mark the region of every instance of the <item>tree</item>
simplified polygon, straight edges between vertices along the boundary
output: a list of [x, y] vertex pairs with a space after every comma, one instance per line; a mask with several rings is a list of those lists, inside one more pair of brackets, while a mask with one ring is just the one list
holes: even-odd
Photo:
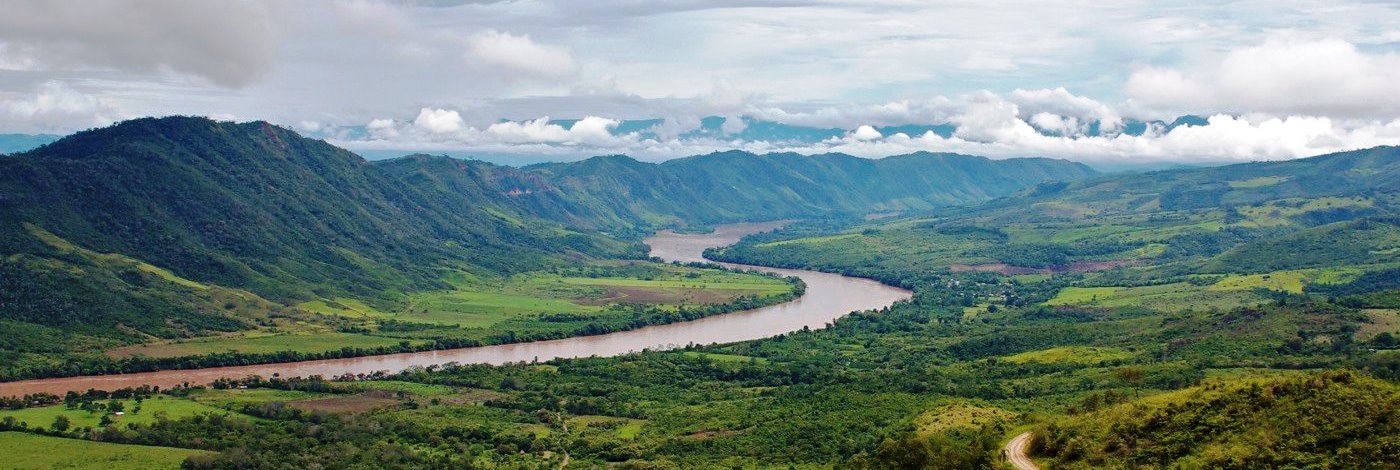
[[71, 420], [65, 415], [59, 414], [61, 415], [56, 416], [51, 426], [52, 431], [60, 433], [65, 432], [71, 427]]

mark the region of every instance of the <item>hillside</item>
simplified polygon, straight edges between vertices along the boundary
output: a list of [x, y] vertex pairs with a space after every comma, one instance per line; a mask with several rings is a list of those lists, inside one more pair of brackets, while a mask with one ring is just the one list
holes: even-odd
[[659, 164], [643, 163], [623, 156], [599, 157], [579, 162], [533, 165], [523, 170], [541, 176], [550, 186], [577, 204], [582, 211], [575, 218], [646, 225], [663, 224], [706, 224], [742, 220], [767, 220], [844, 213], [860, 215], [877, 212], [916, 211], [981, 202], [1043, 182], [1078, 179], [1095, 173], [1086, 166], [1061, 160], [1039, 159], [994, 160], [966, 155], [919, 153], [871, 160], [843, 154], [802, 155], [789, 153], [761, 155], [734, 151], [670, 160]]
[[550, 224], [527, 224], [492, 208], [491, 199], [427, 187], [404, 186], [352, 153], [262, 122], [237, 124], [180, 117], [132, 120], [112, 127], [79, 133], [40, 149], [0, 160], [0, 220], [0, 252], [45, 255], [50, 252], [19, 225], [28, 222], [79, 246], [99, 252], [124, 254], [168, 269], [182, 277], [248, 289], [275, 299], [305, 299], [316, 288], [362, 293], [434, 286], [439, 265], [471, 266], [495, 272], [516, 272], [546, 265], [548, 257], [576, 250], [602, 254], [621, 253], [621, 245], [595, 237], [583, 243]]
[[1092, 177], [1073, 181], [1045, 183], [980, 205], [944, 209], [935, 215], [852, 223], [843, 226], [795, 225], [785, 232], [758, 238], [716, 254], [730, 260], [758, 261], [871, 275], [889, 279], [937, 270], [994, 272], [1014, 274], [1084, 273], [1128, 266], [1125, 282], [1151, 285], [1192, 273], [1255, 273], [1346, 265], [1378, 265], [1393, 262], [1400, 244], [1394, 218], [1400, 208], [1400, 147], [1379, 148], [1287, 161]]
[[[0, 329], [0, 356], [9, 365], [0, 376], [19, 377], [169, 367], [170, 362], [121, 362], [131, 357], [176, 358], [183, 355], [262, 354], [255, 360], [272, 360], [277, 353], [322, 354], [348, 347], [358, 353], [516, 341], [613, 330], [780, 301], [792, 287], [776, 280], [676, 268], [599, 266], [600, 260], [643, 257], [639, 236], [661, 226], [699, 226], [726, 221], [927, 208], [986, 199], [1049, 179], [1090, 174], [1082, 165], [1043, 159], [996, 161], [976, 157], [925, 154], [870, 160], [841, 155], [804, 156], [725, 153], [654, 165], [619, 156], [521, 168], [421, 155], [371, 163], [350, 152], [263, 122], [235, 123], [188, 117], [138, 119], [75, 134], [31, 151], [0, 158]], [[650, 300], [630, 307], [587, 299], [588, 295], [622, 299], [604, 288], [569, 286], [596, 277], [626, 278]], [[698, 279], [692, 289], [728, 284], [754, 287], [712, 297], [716, 305], [694, 306], [688, 291], [664, 288], [668, 278]]]
[[1057, 468], [1153, 467], [1160, 468], [1268, 468], [1291, 467], [1337, 468], [1389, 468], [1400, 443], [1400, 424], [1395, 411], [1400, 404], [1400, 387], [1353, 372], [1334, 371], [1297, 376], [1227, 381], [1151, 397], [1088, 414], [1062, 419], [1041, 427], [1032, 442], [1035, 452], [1053, 458]]

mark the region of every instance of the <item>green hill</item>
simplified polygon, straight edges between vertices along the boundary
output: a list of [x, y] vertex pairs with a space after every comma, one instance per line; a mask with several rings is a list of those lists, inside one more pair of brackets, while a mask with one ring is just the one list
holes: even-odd
[[1037, 453], [1053, 458], [1057, 468], [1390, 468], [1400, 444], [1400, 423], [1395, 412], [1400, 403], [1400, 387], [1353, 372], [1335, 371], [1288, 377], [1239, 380], [1202, 386], [1135, 401], [1089, 414], [1062, 419], [1037, 429], [1032, 445]]
[[81, 247], [104, 253], [121, 253], [168, 269], [185, 278], [244, 288], [275, 299], [310, 299], [314, 290], [361, 293], [434, 286], [442, 266], [474, 267], [495, 272], [517, 272], [549, 265], [549, 257], [577, 251], [608, 255], [623, 253], [623, 245], [544, 223], [524, 224], [479, 194], [463, 194], [436, 187], [408, 186], [351, 153], [262, 122], [237, 124], [178, 117], [127, 121], [116, 126], [76, 134], [34, 151], [0, 159], [0, 252], [48, 255], [51, 251], [20, 227], [21, 222], [31, 223]]
[[843, 154], [802, 155], [790, 153], [758, 155], [737, 150], [666, 161], [659, 164], [643, 163], [624, 156], [598, 157], [579, 162], [533, 165], [523, 171], [541, 176], [547, 184], [543, 198], [560, 193], [577, 208], [573, 219], [642, 225], [671, 224], [699, 225], [742, 220], [766, 220], [846, 213], [861, 215], [874, 212], [918, 211], [990, 200], [1042, 182], [1082, 178], [1095, 173], [1085, 165], [1060, 160], [1042, 159], [993, 160], [965, 155], [920, 153], [871, 160]]

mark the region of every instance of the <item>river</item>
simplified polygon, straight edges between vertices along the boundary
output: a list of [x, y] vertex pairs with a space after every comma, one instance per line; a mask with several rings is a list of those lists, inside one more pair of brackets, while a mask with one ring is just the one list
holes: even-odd
[[[866, 279], [812, 271], [774, 268], [724, 263], [728, 267], [759, 270], [801, 278], [807, 285], [805, 296], [790, 302], [756, 309], [708, 317], [692, 321], [653, 326], [601, 335], [577, 337], [556, 340], [374, 356], [228, 367], [30, 380], [0, 383], [0, 396], [15, 396], [40, 392], [60, 394], [91, 389], [108, 390], [145, 385], [168, 387], [183, 384], [206, 384], [220, 378], [242, 378], [250, 375], [292, 377], [319, 375], [327, 377], [383, 371], [396, 372], [411, 367], [454, 363], [484, 363], [489, 364], [595, 356], [615, 356], [647, 349], [670, 349], [692, 344], [726, 343], [768, 337], [809, 327], [816, 330], [853, 311], [882, 308], [910, 296], [911, 292]], [[668, 261], [704, 261], [702, 253], [705, 248], [731, 245], [746, 235], [772, 230], [782, 222], [724, 224], [708, 234], [679, 234], [665, 230], [647, 239], [652, 255]]]

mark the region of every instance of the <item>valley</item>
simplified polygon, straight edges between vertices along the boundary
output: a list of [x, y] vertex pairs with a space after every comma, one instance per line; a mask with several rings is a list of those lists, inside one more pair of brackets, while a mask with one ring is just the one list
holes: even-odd
[[[5, 157], [0, 306], [6, 374], [0, 392], [0, 446], [24, 447], [37, 439], [112, 461], [192, 468], [315, 466], [657, 468], [1011, 468], [1002, 453], [1009, 445], [1041, 467], [1286, 465], [1357, 466], [1392, 460], [1400, 360], [1396, 313], [1400, 291], [1400, 148], [1382, 147], [1288, 161], [1103, 175], [1045, 161], [1015, 162], [1005, 172], [1045, 171], [992, 193], [948, 191], [961, 185], [998, 189], [947, 168], [949, 162], [974, 166], [979, 174], [1000, 171], [987, 159], [931, 154], [865, 162], [843, 158], [723, 153], [657, 165], [617, 157], [515, 168], [422, 155], [376, 164], [274, 126], [167, 117], [73, 135], [28, 154]], [[156, 178], [192, 188], [175, 197], [153, 187], [119, 183], [133, 161], [161, 160]], [[870, 176], [897, 180], [877, 191], [810, 190], [823, 177], [859, 183]], [[712, 195], [705, 185], [735, 177], [726, 167], [771, 164], [743, 175], [752, 190]]]

